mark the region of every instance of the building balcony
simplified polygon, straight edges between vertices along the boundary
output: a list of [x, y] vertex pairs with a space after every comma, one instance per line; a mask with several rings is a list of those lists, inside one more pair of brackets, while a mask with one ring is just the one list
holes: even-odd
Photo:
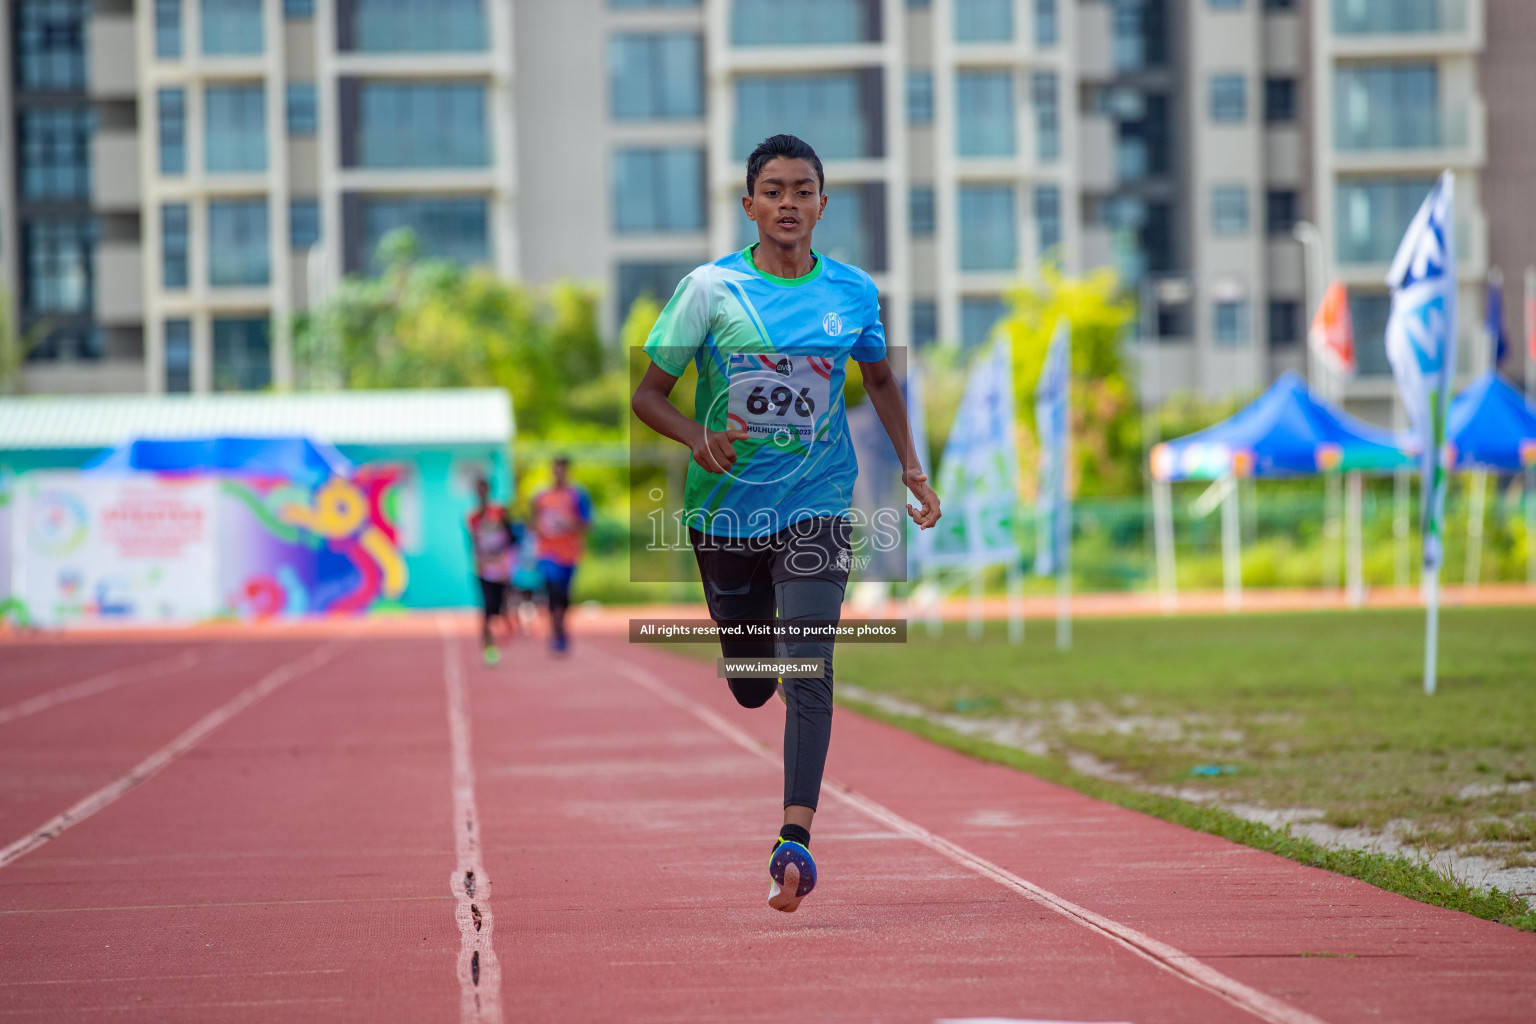
[[1078, 72], [1085, 81], [1106, 81], [1114, 77], [1116, 72], [1112, 24], [1112, 5], [1104, 3], [1078, 5], [1077, 42]]
[[1433, 172], [1446, 168], [1482, 167], [1487, 161], [1487, 109], [1482, 99], [1474, 98], [1464, 105], [1416, 113], [1410, 117], [1371, 118], [1368, 124], [1359, 126], [1335, 122], [1334, 130], [1334, 162], [1337, 170], [1350, 172], [1401, 171]]
[[135, 30], [133, 18], [99, 14], [89, 19], [88, 40], [90, 94], [96, 98], [133, 98], [137, 90]]
[[1416, 55], [1480, 51], [1484, 43], [1484, 0], [1331, 0], [1330, 45], [1335, 54], [1353, 56]]
[[1117, 127], [1114, 121], [1106, 117], [1084, 114], [1080, 126], [1079, 141], [1082, 178], [1081, 185], [1085, 191], [1106, 192], [1114, 190], [1119, 183], [1121, 171], [1117, 141]]
[[96, 315], [100, 323], [112, 325], [135, 324], [143, 320], [144, 289], [142, 247], [136, 242], [103, 242], [96, 250]]
[[103, 130], [96, 133], [92, 146], [92, 201], [96, 209], [103, 211], [120, 211], [137, 209], [140, 204], [140, 181], [138, 132]]

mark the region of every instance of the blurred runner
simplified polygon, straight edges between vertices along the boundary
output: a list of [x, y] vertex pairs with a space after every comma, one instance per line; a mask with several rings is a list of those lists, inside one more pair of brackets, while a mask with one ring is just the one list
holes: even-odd
[[553, 486], [534, 497], [531, 506], [531, 521], [537, 540], [537, 566], [543, 582], [551, 624], [551, 650], [564, 654], [570, 645], [565, 623], [574, 574], [583, 554], [584, 539], [591, 521], [591, 502], [585, 490], [568, 482], [569, 460], [561, 456], [552, 462]]
[[478, 477], [475, 483], [477, 506], [468, 516], [467, 526], [477, 578], [480, 585], [483, 611], [481, 637], [484, 661], [488, 665], [496, 665], [500, 659], [500, 652], [493, 633], [492, 620], [500, 617], [509, 635], [515, 630], [506, 613], [508, 591], [522, 540], [522, 527], [512, 520], [504, 507], [489, 501], [490, 485], [486, 477]]
[[[683, 505], [711, 616], [721, 627], [791, 621], [818, 628], [837, 624], [852, 563], [849, 509], [858, 468], [842, 395], [849, 359], [859, 362], [864, 388], [900, 458], [903, 482], [922, 507], [907, 506], [907, 514], [925, 530], [939, 520], [939, 503], [917, 459], [900, 388], [889, 365], [876, 285], [864, 271], [828, 258], [811, 248], [812, 233], [826, 206], [823, 166], [810, 146], [792, 135], [765, 139], [748, 158], [743, 209], [757, 227], [758, 243], [696, 269], [683, 279], [644, 346], [652, 362], [632, 399], [633, 410], [650, 428], [692, 449]], [[788, 659], [820, 666], [778, 676], [760, 666], [726, 681], [741, 706], [759, 708], [778, 693], [785, 702], [783, 826], [771, 853], [769, 906], [790, 913], [816, 884], [816, 867], [807, 849], [831, 734], [834, 643], [830, 635], [795, 641], [722, 636], [722, 654], [729, 659]], [[668, 396], [691, 362], [700, 375], [694, 404], [704, 422], [695, 422], [672, 405]]]

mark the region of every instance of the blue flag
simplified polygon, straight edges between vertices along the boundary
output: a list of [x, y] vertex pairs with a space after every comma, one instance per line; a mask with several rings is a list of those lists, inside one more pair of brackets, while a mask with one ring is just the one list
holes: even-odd
[[1504, 326], [1502, 288], [1502, 278], [1495, 273], [1490, 275], [1487, 287], [1486, 302], [1486, 328], [1491, 348], [1492, 368], [1497, 370], [1507, 355], [1508, 349], [1508, 337]]
[[1037, 548], [1034, 570], [1038, 576], [1050, 576], [1070, 565], [1071, 513], [1068, 495], [1070, 420], [1071, 326], [1064, 316], [1058, 321], [1035, 394], [1037, 435], [1040, 449], [1036, 519]]
[[1425, 571], [1437, 572], [1443, 560], [1443, 521], [1447, 476], [1441, 455], [1445, 440], [1447, 415], [1456, 362], [1456, 263], [1454, 245], [1454, 175], [1448, 171], [1444, 173], [1408, 227], [1387, 278], [1393, 296], [1385, 337], [1387, 353], [1420, 453], [1423, 478], [1421, 518]]

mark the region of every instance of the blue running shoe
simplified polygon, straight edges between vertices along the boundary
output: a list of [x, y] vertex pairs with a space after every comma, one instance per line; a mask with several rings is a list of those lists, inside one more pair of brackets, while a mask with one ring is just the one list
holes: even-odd
[[817, 879], [816, 866], [807, 848], [798, 842], [781, 839], [776, 845], [770, 860], [769, 871], [772, 882], [768, 902], [772, 908], [786, 913], [795, 911], [801, 900], [814, 889]]

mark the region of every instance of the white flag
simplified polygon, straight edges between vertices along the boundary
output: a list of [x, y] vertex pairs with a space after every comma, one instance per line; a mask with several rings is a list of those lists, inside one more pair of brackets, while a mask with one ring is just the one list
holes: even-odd
[[1036, 518], [1036, 576], [1049, 576], [1066, 564], [1071, 526], [1067, 492], [1069, 470], [1071, 325], [1063, 316], [1058, 321], [1035, 393], [1037, 436], [1040, 448]]

